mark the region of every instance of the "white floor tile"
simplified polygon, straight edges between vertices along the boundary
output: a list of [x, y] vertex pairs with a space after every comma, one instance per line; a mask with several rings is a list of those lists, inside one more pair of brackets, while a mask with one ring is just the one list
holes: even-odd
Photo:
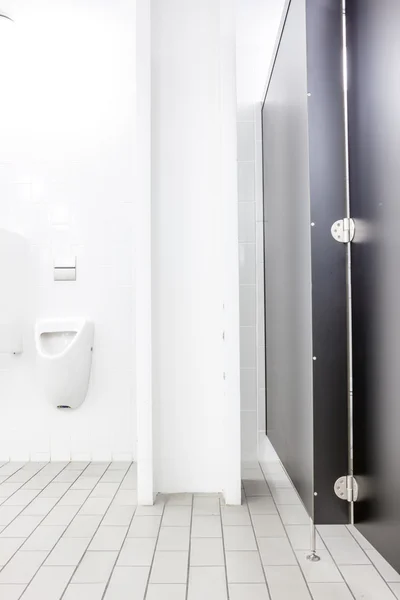
[[223, 567], [191, 567], [189, 575], [188, 600], [227, 600], [227, 588], [225, 570]]
[[76, 481], [76, 480], [79, 476], [80, 472], [78, 471], [69, 470], [65, 470], [61, 472], [54, 478], [53, 482], [56, 483], [67, 483], [67, 482], [71, 484]]
[[375, 548], [365, 550], [369, 558], [375, 566], [381, 575], [386, 581], [391, 583], [400, 582], [400, 574], [396, 572], [393, 568], [382, 556]]
[[130, 469], [136, 471], [136, 464], [129, 461], [119, 461], [115, 460], [110, 463], [107, 471], [105, 472], [108, 473], [117, 471], [123, 474], [124, 474]]
[[86, 550], [90, 540], [86, 538], [61, 538], [57, 543], [45, 562], [45, 566], [77, 566]]
[[348, 524], [347, 529], [351, 535], [355, 538], [358, 544], [365, 550], [373, 549], [373, 547], [371, 543], [361, 534], [355, 526], [349, 525]]
[[103, 595], [106, 584], [70, 584], [67, 589], [64, 595], [62, 600], [101, 600]]
[[39, 525], [29, 538], [25, 542], [23, 546], [23, 551], [39, 551], [50, 552], [65, 531], [65, 526], [49, 526]]
[[400, 583], [389, 583], [389, 585], [394, 594], [397, 599], [400, 599]]
[[317, 530], [323, 539], [328, 538], [334, 538], [336, 537], [341, 538], [346, 537], [350, 538], [352, 537], [348, 529], [345, 525], [318, 525]]
[[257, 551], [257, 547], [255, 538], [253, 528], [249, 526], [225, 526], [223, 530], [225, 549], [227, 551]]
[[222, 538], [191, 538], [191, 545], [190, 562], [191, 566], [224, 566], [225, 562]]
[[58, 483], [51, 483], [40, 493], [40, 497], [47, 497], [45, 498], [54, 497], [61, 498], [66, 492], [70, 486], [69, 482], [60, 482]]
[[0, 596], [1, 600], [18, 600], [21, 598], [22, 594], [26, 587], [26, 584], [20, 585], [16, 585], [0, 584]]
[[129, 590], [129, 600], [144, 600], [150, 567], [117, 567], [114, 570], [108, 587], [103, 600], [127, 600], [127, 590]]
[[58, 500], [57, 498], [36, 498], [22, 511], [21, 516], [41, 516], [45, 517], [54, 507]]
[[47, 526], [62, 525], [67, 526], [72, 520], [80, 508], [77, 506], [58, 506], [56, 505], [44, 520], [41, 524]]
[[260, 559], [258, 552], [227, 552], [226, 556], [227, 571], [228, 583], [261, 583], [265, 582], [265, 579]]
[[35, 476], [24, 484], [24, 489], [31, 489], [42, 490], [51, 482], [53, 477], [50, 475], [44, 475], [40, 474]]
[[[91, 497], [113, 497], [117, 491], [119, 486], [119, 482], [110, 483], [105, 482], [104, 483], [102, 479], [91, 492]], [[119, 473], [119, 471], [114, 471], [111, 473]]]
[[137, 501], [137, 490], [128, 490], [120, 489], [116, 494], [113, 500], [113, 504], [121, 506], [136, 506], [138, 502]]
[[255, 480], [257, 481], [245, 481], [244, 486], [245, 492], [247, 497], [252, 496], [271, 496], [271, 492], [266, 482], [262, 481]]
[[151, 566], [154, 554], [157, 538], [130, 538], [125, 540], [125, 541], [118, 559], [117, 566]]
[[270, 598], [266, 584], [229, 584], [229, 600], [270, 600]]
[[21, 537], [25, 538], [29, 536], [39, 524], [44, 517], [38, 516], [17, 516], [4, 530], [0, 535], [0, 537]]
[[205, 496], [195, 496], [193, 500], [193, 515], [204, 516], [208, 516], [213, 515], [220, 516], [220, 502], [219, 497]]
[[324, 541], [336, 564], [341, 565], [351, 564], [355, 565], [360, 564], [370, 564], [370, 561], [368, 557], [362, 549], [352, 537], [337, 537], [331, 538], [325, 537]]
[[0, 539], [0, 567], [4, 566], [21, 546], [24, 542], [24, 539], [18, 538], [7, 538], [3, 539]]
[[285, 505], [279, 505], [278, 508], [282, 521], [286, 525], [310, 525], [310, 518], [302, 504], [297, 504], [289, 505]]
[[18, 514], [20, 514], [24, 507], [18, 506], [0, 506], [0, 526], [7, 526], [16, 518]]
[[71, 490], [79, 489], [92, 490], [97, 484], [100, 480], [100, 476], [96, 477], [90, 477], [83, 475], [82, 474], [75, 482], [71, 487]]
[[81, 506], [86, 500], [89, 494], [89, 490], [68, 490], [60, 500], [59, 503], [60, 506], [68, 505], [69, 506]]
[[101, 516], [97, 515], [80, 515], [78, 514], [73, 520], [67, 529], [65, 533], [65, 537], [73, 537], [77, 538], [81, 537], [90, 538], [94, 535], [101, 521]]
[[40, 493], [38, 490], [24, 489], [20, 489], [7, 499], [3, 504], [3, 506], [21, 506], [25, 507], [27, 505]]
[[106, 583], [111, 573], [118, 555], [118, 552], [87, 552], [84, 556], [73, 577], [72, 583]]
[[190, 527], [161, 527], [158, 540], [157, 550], [164, 551], [188, 551], [189, 545]]
[[[311, 543], [311, 530], [310, 525], [290, 525], [285, 527], [288, 536], [291, 544], [295, 550], [300, 550], [309, 551]], [[317, 549], [324, 549], [325, 547], [321, 538], [319, 534], [317, 534], [316, 539]]]
[[93, 498], [89, 497], [83, 505], [79, 512], [80, 515], [99, 515], [103, 516], [106, 513], [111, 502], [111, 498]]
[[118, 506], [111, 504], [102, 522], [102, 525], [109, 526], [129, 526], [135, 512], [135, 506]]
[[179, 494], [171, 494], [167, 496], [166, 503], [167, 506], [191, 506], [193, 501], [193, 494], [183, 493]]
[[110, 470], [110, 469], [105, 472], [101, 478], [101, 483], [115, 483], [120, 484], [124, 478], [125, 476], [125, 471], [117, 470]]
[[97, 531], [90, 545], [89, 550], [96, 551], [119, 551], [121, 548], [128, 531], [128, 526], [123, 527], [105, 526], [101, 525]]
[[341, 571], [343, 576], [354, 596], [356, 600], [394, 600], [395, 597], [391, 590], [376, 570], [372, 565], [357, 566], [342, 566]]
[[2, 483], [0, 486], [0, 497], [1, 499], [5, 499], [9, 498], [21, 488], [22, 484], [23, 483], [13, 483], [5, 482], [7, 483]]
[[349, 589], [345, 583], [314, 583], [309, 585], [310, 589], [314, 600], [354, 600], [354, 599]]
[[[137, 506], [135, 514], [138, 516], [161, 516], [163, 513], [165, 504], [165, 500], [161, 497], [157, 497], [153, 506]], [[132, 507], [133, 509], [136, 507]]]
[[161, 522], [161, 517], [157, 516], [137, 516], [135, 515], [133, 519], [130, 527], [128, 533], [128, 537], [157, 537], [159, 530]]
[[285, 531], [280, 518], [274, 515], [254, 515], [252, 518], [254, 530], [257, 538], [262, 537], [286, 537]]
[[221, 507], [221, 511], [222, 519], [223, 524], [227, 526], [242, 526], [251, 525], [251, 521], [247, 505], [243, 505], [241, 506], [225, 506]]
[[150, 577], [150, 583], [186, 583], [187, 579], [188, 557], [188, 552], [164, 552], [156, 551]]
[[320, 550], [318, 554], [320, 558], [320, 562], [313, 562], [306, 560], [307, 553], [303, 551], [296, 551], [297, 558], [306, 580], [311, 583], [334, 583], [343, 581], [342, 577], [339, 571], [328, 552], [325, 550]]
[[270, 566], [288, 566], [297, 565], [297, 561], [289, 542], [286, 538], [260, 538], [258, 541], [261, 558], [263, 565]]
[[22, 596], [22, 600], [59, 600], [63, 593], [73, 572], [73, 567], [42, 567], [28, 586]]
[[267, 515], [271, 514], [274, 515], [278, 515], [278, 512], [272, 497], [260, 496], [253, 497], [248, 497], [247, 500], [249, 510], [252, 515]]
[[272, 495], [277, 505], [302, 505], [301, 501], [295, 489], [279, 488], [271, 488]]
[[186, 585], [180, 584], [150, 584], [147, 591], [146, 600], [186, 600]]
[[28, 584], [47, 556], [47, 552], [22, 552], [20, 549], [0, 573], [0, 583], [17, 584]]
[[198, 537], [212, 538], [213, 537], [222, 537], [221, 520], [219, 516], [198, 516], [194, 515], [192, 521], [192, 528], [191, 535], [193, 538]]
[[266, 577], [272, 600], [311, 600], [311, 596], [300, 569], [296, 566], [271, 566], [265, 568]]
[[189, 526], [190, 524], [192, 513], [192, 507], [184, 505], [171, 505], [167, 504], [164, 511], [163, 518], [162, 522], [164, 526]]

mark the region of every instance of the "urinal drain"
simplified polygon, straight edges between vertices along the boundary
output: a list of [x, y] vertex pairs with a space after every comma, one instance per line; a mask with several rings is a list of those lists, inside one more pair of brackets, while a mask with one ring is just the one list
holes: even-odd
[[58, 405], [57, 408], [60, 409], [71, 409], [71, 407], [67, 405]]

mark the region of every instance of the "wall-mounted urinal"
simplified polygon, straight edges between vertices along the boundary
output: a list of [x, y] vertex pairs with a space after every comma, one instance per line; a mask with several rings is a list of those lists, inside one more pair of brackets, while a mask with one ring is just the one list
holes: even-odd
[[94, 336], [94, 324], [84, 319], [45, 319], [36, 321], [35, 338], [37, 354], [37, 363], [39, 375], [44, 392], [49, 402], [59, 408], [78, 408], [86, 398], [90, 376]]

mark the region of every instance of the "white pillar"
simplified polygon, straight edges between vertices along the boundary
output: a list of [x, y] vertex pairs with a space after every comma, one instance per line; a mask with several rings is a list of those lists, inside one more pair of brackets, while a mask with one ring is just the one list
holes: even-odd
[[136, 375], [137, 433], [138, 499], [138, 503], [144, 505], [152, 505], [154, 500], [153, 461], [153, 412], [152, 389], [152, 287], [151, 283], [152, 271], [151, 242], [151, 19], [150, 0], [136, 0], [136, 64], [137, 102], [136, 169], [137, 191], [135, 201], [136, 210], [135, 239], [135, 303]]

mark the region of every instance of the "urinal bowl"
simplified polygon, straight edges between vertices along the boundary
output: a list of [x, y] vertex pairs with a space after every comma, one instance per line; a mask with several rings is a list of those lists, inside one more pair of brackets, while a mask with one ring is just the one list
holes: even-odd
[[59, 408], [78, 408], [84, 401], [86, 397], [90, 378], [94, 337], [94, 324], [84, 319], [47, 319], [36, 322], [35, 337], [37, 356], [37, 365], [40, 382], [47, 400], [53, 405]]

